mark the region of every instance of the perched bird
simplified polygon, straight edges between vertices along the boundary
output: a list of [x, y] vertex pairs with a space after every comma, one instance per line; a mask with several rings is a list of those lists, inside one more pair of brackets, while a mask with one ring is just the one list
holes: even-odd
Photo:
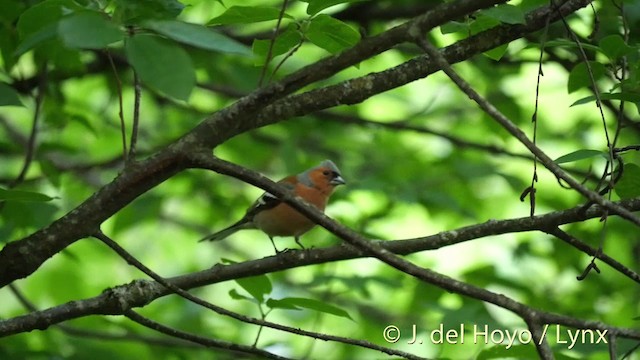
[[[222, 240], [240, 230], [247, 229], [259, 229], [267, 234], [277, 254], [281, 252], [277, 248], [273, 240], [274, 236], [293, 236], [297, 244], [304, 250], [304, 246], [299, 242], [299, 237], [311, 229], [315, 223], [270, 193], [265, 192], [247, 211], [243, 218], [225, 229], [205, 237], [201, 241], [215, 241]], [[320, 211], [324, 211], [330, 196], [336, 186], [346, 183], [336, 165], [331, 160], [325, 160], [315, 167], [309, 169], [297, 175], [292, 175], [277, 182], [283, 185], [307, 202], [317, 207]]]

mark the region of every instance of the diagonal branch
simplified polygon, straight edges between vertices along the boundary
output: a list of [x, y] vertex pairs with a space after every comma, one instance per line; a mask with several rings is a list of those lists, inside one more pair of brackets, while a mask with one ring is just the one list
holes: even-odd
[[[115, 180], [101, 189], [73, 210], [47, 227], [21, 240], [9, 243], [0, 252], [0, 288], [17, 279], [26, 277], [35, 271], [48, 259], [79, 239], [90, 236], [100, 224], [139, 196], [187, 167], [186, 154], [201, 151], [208, 151], [230, 138], [246, 131], [284, 120], [289, 118], [342, 104], [350, 104], [359, 102], [374, 95], [424, 77], [436, 71], [437, 67], [420, 57], [387, 71], [347, 81], [340, 84], [277, 100], [298, 89], [388, 49], [394, 45], [407, 39], [407, 29], [412, 26], [424, 31], [475, 10], [501, 2], [497, 1], [475, 1], [466, 0], [442, 4], [429, 12], [375, 37], [365, 39], [351, 49], [302, 69], [282, 80], [269, 85], [246, 96], [227, 108], [215, 113], [180, 139], [150, 157], [123, 170]], [[545, 6], [533, 11], [527, 15], [527, 25], [502, 25], [448, 47], [446, 57], [449, 62], [458, 62], [539, 29], [544, 25], [547, 17], [557, 18], [553, 11]], [[588, 4], [589, 0], [568, 0], [561, 9], [562, 14], [568, 14]]]
[[486, 113], [492, 117], [506, 130], [530, 150], [543, 165], [559, 179], [563, 180], [590, 201], [598, 204], [608, 209], [640, 227], [640, 218], [629, 211], [604, 198], [596, 192], [592, 191], [570, 176], [545, 153], [530, 140], [527, 137], [517, 126], [490, 103], [480, 95], [463, 79], [456, 73], [443, 55], [432, 45], [419, 35], [419, 32], [413, 31], [416, 36], [416, 42], [428, 53], [430, 57], [447, 75], [459, 88], [480, 106]]
[[216, 339], [207, 338], [202, 336], [185, 332], [171, 328], [149, 319], [131, 310], [127, 310], [124, 315], [131, 320], [143, 326], [173, 337], [196, 343], [208, 347], [222, 349], [237, 352], [244, 355], [251, 354], [257, 356], [261, 356], [259, 358], [285, 360], [290, 359], [250, 346], [242, 345]]
[[[93, 314], [121, 314], [128, 309], [145, 305], [157, 298], [171, 292], [158, 283], [143, 281], [136, 281], [130, 284], [111, 289], [94, 298], [73, 302], [53, 308], [0, 322], [0, 335], [7, 335], [36, 328], [45, 328], [53, 324], [70, 319]], [[393, 264], [423, 280], [448, 290], [491, 303], [517, 313], [529, 323], [537, 324], [554, 323], [584, 329], [599, 329], [621, 337], [640, 339], [640, 333], [633, 330], [615, 327], [595, 321], [587, 321], [534, 309], [504, 296], [496, 294], [419, 267], [404, 261]], [[350, 256], [364, 256], [368, 253], [347, 245], [332, 248], [302, 251], [295, 251], [245, 263], [224, 266], [218, 265], [211, 269], [203, 272], [170, 279], [171, 283], [185, 289], [212, 283], [212, 277], [218, 277], [218, 281], [248, 276], [326, 261], [329, 254], [337, 259], [344, 258], [344, 253], [352, 252]], [[236, 177], [250, 183], [254, 184], [279, 197], [319, 224], [347, 241], [364, 241], [367, 247], [377, 249], [378, 255], [388, 261], [387, 255], [396, 242], [372, 242], [363, 238], [329, 219], [314, 208], [299, 201], [280, 186], [252, 171], [213, 158], [206, 154], [193, 156], [194, 164]], [[583, 213], [578, 208], [531, 218], [514, 219], [509, 226], [514, 226], [517, 219], [520, 223], [520, 232], [529, 227], [536, 226], [540, 227], [554, 222], [559, 225], [571, 219], [582, 220], [586, 217], [597, 217], [597, 212], [602, 211], [598, 206]], [[460, 234], [478, 237], [478, 233], [501, 222], [491, 221], [473, 230], [452, 231], [441, 234], [443, 241], [449, 242]], [[620, 203], [636, 209], [640, 208], [640, 198]], [[496, 227], [506, 230], [507, 224]], [[507, 232], [518, 231], [510, 228]]]
[[[193, 295], [180, 287], [167, 280], [151, 270], [130, 254], [113, 240], [100, 231], [93, 235], [104, 243], [130, 264], [138, 269], [153, 279], [164, 287], [168, 291], [176, 294], [185, 299], [221, 315], [227, 316], [239, 321], [251, 324], [257, 325], [295, 334], [306, 336], [327, 341], [333, 341], [375, 350], [391, 355], [400, 356], [407, 359], [417, 360], [422, 358], [413, 355], [409, 353], [379, 346], [366, 341], [361, 341], [348, 338], [317, 333], [294, 328], [263, 320], [253, 318], [234, 312], [213, 304]], [[129, 316], [130, 309], [124, 313]]]

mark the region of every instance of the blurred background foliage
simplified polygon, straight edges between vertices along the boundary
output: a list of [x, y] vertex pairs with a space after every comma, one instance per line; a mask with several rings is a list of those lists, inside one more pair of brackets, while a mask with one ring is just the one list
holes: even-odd
[[[0, 242], [22, 238], [68, 212], [116, 176], [123, 166], [119, 100], [121, 91], [127, 134], [131, 131], [134, 92], [132, 64], [142, 80], [138, 153], [142, 158], [183, 135], [207, 116], [257, 88], [281, 2], [262, 0], [147, 0], [142, 2], [82, 0], [3, 0], [0, 6], [2, 68], [0, 78], [0, 186], [23, 199], [4, 201], [0, 216]], [[337, 163], [349, 185], [338, 190], [326, 212], [338, 221], [374, 239], [392, 240], [419, 237], [483, 221], [528, 216], [530, 206], [518, 196], [530, 184], [534, 166], [527, 151], [439, 73], [351, 106], [342, 106], [244, 133], [214, 149], [215, 155], [279, 179], [329, 158]], [[382, 330], [392, 323], [409, 334], [414, 323], [422, 336], [443, 323], [445, 329], [488, 324], [490, 328], [525, 329], [525, 323], [504, 310], [427, 285], [369, 258], [292, 269], [267, 276], [272, 286], [268, 299], [304, 298], [326, 303], [349, 314], [341, 317], [322, 311], [274, 309], [266, 319], [300, 328], [359, 339], [434, 358], [535, 357], [533, 345], [512, 348], [468, 341], [463, 345], [406, 344], [405, 338], [393, 345], [382, 339]], [[629, 328], [640, 328], [640, 287], [607, 266], [580, 282], [575, 280], [591, 259], [556, 239], [536, 232], [489, 237], [408, 256], [415, 263], [513, 298], [540, 309]], [[237, 180], [194, 169], [177, 175], [140, 197], [103, 224], [102, 230], [163, 277], [205, 269], [225, 259], [241, 261], [272, 255], [268, 238], [257, 231], [240, 232], [224, 242], [201, 244], [195, 240], [240, 218], [261, 191]], [[322, 1], [290, 1], [264, 82], [272, 81], [438, 5], [439, 1], [353, 1], [322, 9]], [[625, 119], [616, 146], [638, 145], [638, 48], [640, 3], [603, 1], [566, 19], [583, 43], [601, 93], [627, 101], [620, 116], [617, 99], [603, 108], [611, 137], [619, 119]], [[574, 102], [593, 95], [582, 59], [561, 22], [549, 27], [539, 94], [537, 142], [553, 159], [580, 150], [607, 152], [602, 120], [594, 101], [572, 106]], [[32, 359], [65, 358], [233, 358], [235, 354], [214, 352], [164, 338], [121, 317], [90, 317], [67, 322], [76, 332], [54, 328], [0, 339], [0, 358]], [[39, 310], [99, 294], [103, 289], [145, 277], [96, 240], [79, 241], [16, 284]], [[535, 34], [455, 66], [462, 76], [531, 137], [541, 34]], [[253, 345], [259, 328], [214, 315], [174, 295], [155, 301], [140, 312], [162, 323], [193, 333]], [[612, 216], [605, 226], [596, 219], [563, 227], [568, 232], [596, 248], [604, 235], [604, 252], [636, 271], [640, 271], [640, 236], [637, 228]], [[369, 350], [262, 329], [258, 347], [296, 358], [366, 359], [383, 356]], [[441, 47], [500, 23], [521, 23], [525, 12], [549, 2], [522, 0], [452, 22], [428, 34]], [[232, 281], [196, 289], [194, 293], [216, 304], [258, 318], [262, 314], [245, 288]], [[418, 55], [420, 49], [405, 44], [361, 63], [313, 86], [317, 87], [391, 68]], [[538, 169], [537, 214], [573, 207], [584, 202], [577, 194], [560, 186], [551, 174]], [[601, 155], [562, 164], [594, 189], [606, 161]], [[559, 358], [606, 359], [606, 345], [579, 345], [570, 350], [560, 344], [553, 346]], [[6, 288], [0, 290], [0, 317], [7, 319], [27, 312], [24, 305]], [[23, 181], [12, 187], [24, 164], [26, 144], [37, 112], [36, 153]], [[334, 246], [340, 241], [319, 227], [302, 237], [305, 244], [316, 247]], [[640, 164], [636, 150], [622, 154], [626, 164]], [[619, 341], [618, 351], [621, 355], [638, 343]], [[278, 239], [279, 247], [294, 247], [293, 239]], [[637, 176], [624, 180], [637, 185]], [[474, 145], [491, 146], [494, 152]]]

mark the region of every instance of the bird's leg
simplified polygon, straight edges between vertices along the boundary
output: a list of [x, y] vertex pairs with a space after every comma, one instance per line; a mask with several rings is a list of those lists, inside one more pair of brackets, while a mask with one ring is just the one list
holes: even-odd
[[271, 242], [276, 253], [277, 254], [281, 253], [280, 252], [277, 248], [273, 239], [270, 235], [269, 238]]
[[294, 238], [296, 243], [300, 246], [300, 248], [304, 250], [305, 248], [300, 241], [299, 236], [295, 236]]
[[286, 248], [283, 250], [282, 251], [278, 250], [272, 237], [270, 235], [269, 238], [272, 244], [276, 254], [277, 255], [281, 253], [289, 251], [291, 249]]

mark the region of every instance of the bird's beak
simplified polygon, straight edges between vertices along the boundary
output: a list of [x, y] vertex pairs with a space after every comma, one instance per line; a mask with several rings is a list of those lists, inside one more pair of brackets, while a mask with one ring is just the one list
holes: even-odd
[[346, 184], [346, 182], [341, 176], [337, 176], [331, 180], [330, 183], [331, 184], [335, 186], [340, 185]]

